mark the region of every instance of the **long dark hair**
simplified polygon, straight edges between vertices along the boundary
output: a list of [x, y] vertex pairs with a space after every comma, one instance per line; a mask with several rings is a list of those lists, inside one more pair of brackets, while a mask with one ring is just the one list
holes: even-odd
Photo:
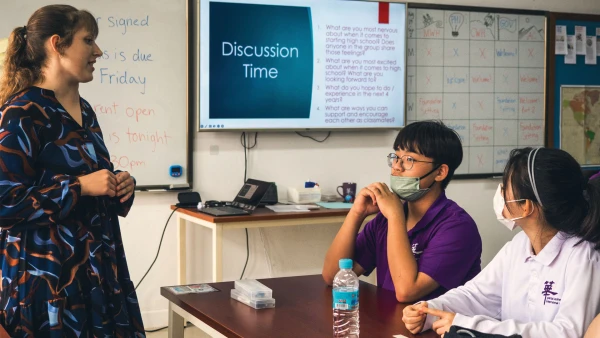
[[[504, 171], [503, 184], [506, 188], [510, 184], [515, 199], [528, 199], [540, 210], [545, 222], [557, 230], [572, 236], [576, 236], [595, 245], [595, 250], [600, 250], [600, 178], [589, 181], [584, 175], [578, 162], [568, 153], [559, 149], [542, 148], [538, 150], [531, 148], [513, 149]], [[538, 195], [535, 194], [532, 183], [533, 179]], [[528, 170], [531, 169], [531, 176]]]
[[57, 46], [61, 53], [72, 44], [74, 34], [80, 29], [84, 28], [95, 38], [98, 33], [98, 26], [96, 20], [92, 14], [84, 10], [80, 10], [68, 5], [49, 5], [36, 10], [29, 19], [26, 26], [15, 28], [10, 35], [1, 77], [0, 78], [0, 106], [13, 95], [33, 85], [43, 79], [42, 69], [47, 59], [45, 47], [45, 42], [54, 35], [58, 35], [60, 39]]

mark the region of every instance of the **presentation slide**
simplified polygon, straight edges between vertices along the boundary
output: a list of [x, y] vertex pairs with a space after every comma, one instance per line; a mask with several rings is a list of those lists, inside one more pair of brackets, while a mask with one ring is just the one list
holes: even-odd
[[384, 2], [327, 0], [294, 0], [220, 1], [200, 0], [200, 130], [323, 129], [399, 128], [405, 125], [406, 4]]

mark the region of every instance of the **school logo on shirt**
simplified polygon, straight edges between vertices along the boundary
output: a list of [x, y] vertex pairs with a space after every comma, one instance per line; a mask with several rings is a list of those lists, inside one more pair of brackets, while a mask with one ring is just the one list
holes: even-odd
[[412, 246], [412, 252], [416, 259], [417, 258], [418, 260], [418, 256], [419, 256], [424, 252], [422, 251], [418, 251], [418, 243], [413, 243]]
[[544, 305], [548, 304], [552, 304], [559, 305], [561, 301], [561, 298], [555, 297], [557, 294], [557, 292], [552, 291], [553, 285], [556, 283], [553, 281], [545, 281], [544, 291], [542, 291], [542, 295], [544, 295]]

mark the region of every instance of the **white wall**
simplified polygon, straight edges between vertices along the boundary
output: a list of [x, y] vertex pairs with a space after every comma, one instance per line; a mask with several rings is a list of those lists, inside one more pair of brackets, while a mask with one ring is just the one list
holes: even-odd
[[[325, 143], [319, 144], [291, 133], [259, 133], [257, 148], [250, 150], [248, 175], [252, 178], [275, 181], [281, 191], [288, 186], [298, 184], [308, 179], [319, 182], [326, 193], [332, 193], [337, 185], [344, 181], [355, 181], [360, 188], [374, 181], [387, 181], [389, 173], [384, 157], [390, 152], [396, 132], [388, 131], [371, 132], [335, 132]], [[255, 278], [319, 273], [325, 252], [337, 230], [338, 226], [302, 226], [304, 227], [263, 229], [264, 247], [259, 230], [250, 230], [250, 259], [245, 276]], [[244, 172], [244, 155], [239, 133], [211, 133], [195, 133], [194, 152], [194, 190], [199, 192], [204, 200], [213, 199], [230, 200], [242, 184]], [[176, 203], [176, 193], [139, 193], [129, 216], [121, 224], [132, 279], [137, 283], [154, 258], [164, 225], [170, 213], [169, 205]], [[483, 238], [483, 264], [487, 264], [506, 241], [514, 235], [495, 220], [492, 208], [492, 198], [499, 180], [454, 180], [448, 188], [447, 195], [470, 213], [477, 223]], [[159, 286], [176, 285], [176, 224], [172, 218], [166, 232], [159, 259], [138, 290], [138, 295], [147, 328], [167, 325], [167, 302], [159, 295]], [[491, 0], [487, 1], [463, 0], [453, 2], [460, 5], [501, 7], [600, 14], [599, 0]], [[188, 282], [209, 282], [211, 275], [211, 238], [209, 232], [199, 228], [188, 228]], [[224, 233], [224, 280], [239, 279], [246, 257], [245, 230], [231, 230]], [[270, 255], [272, 272], [268, 266], [266, 253]], [[315, 133], [319, 138], [325, 133]]]

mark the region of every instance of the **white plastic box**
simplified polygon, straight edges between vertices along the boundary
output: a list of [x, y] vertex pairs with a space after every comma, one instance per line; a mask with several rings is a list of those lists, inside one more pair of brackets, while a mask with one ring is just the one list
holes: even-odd
[[288, 201], [291, 202], [301, 204], [321, 202], [321, 190], [319, 187], [307, 188], [294, 187], [290, 187], [288, 190]]
[[241, 280], [234, 281], [235, 288], [241, 295], [253, 300], [258, 299], [265, 299], [272, 298], [272, 290], [256, 280], [252, 279], [245, 279]]
[[235, 289], [231, 289], [231, 298], [241, 302], [247, 305], [256, 309], [273, 308], [275, 307], [275, 299], [271, 298], [261, 299], [252, 299], [248, 298], [242, 294], [239, 290]]

